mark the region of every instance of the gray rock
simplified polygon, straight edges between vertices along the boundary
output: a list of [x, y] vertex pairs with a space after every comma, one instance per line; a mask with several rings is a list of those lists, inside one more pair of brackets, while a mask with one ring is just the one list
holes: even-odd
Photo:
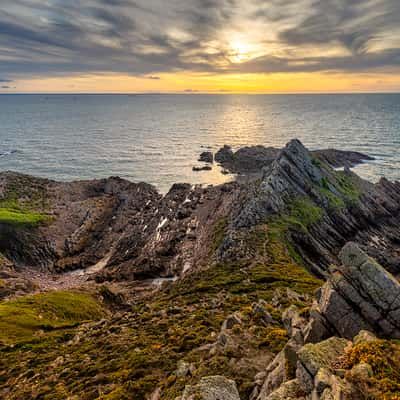
[[304, 343], [317, 343], [321, 341], [325, 340], [332, 336], [332, 332], [329, 327], [328, 323], [318, 310], [314, 309], [311, 309], [310, 314], [310, 319], [309, 321], [303, 330]]
[[219, 163], [224, 166], [224, 165], [233, 161], [233, 153], [232, 148], [228, 145], [224, 145], [215, 155], [215, 160]]
[[206, 400], [240, 400], [239, 394], [236, 385], [234, 381], [222, 376], [211, 376], [202, 378], [198, 384], [194, 385], [186, 386], [181, 400], [195, 400], [199, 399]]
[[337, 272], [333, 273], [328, 282], [323, 286], [318, 306], [320, 312], [329, 323], [341, 336], [351, 339], [362, 330], [373, 332], [381, 336], [396, 338], [400, 338], [400, 285], [394, 277], [376, 262], [365, 254], [355, 243], [349, 243], [341, 250], [340, 257], [343, 264], [337, 268]]
[[293, 305], [286, 309], [282, 315], [283, 324], [289, 335], [291, 337], [299, 344], [303, 344], [304, 341], [302, 332], [305, 328], [307, 324], [307, 320], [299, 315], [299, 312], [297, 306]]
[[262, 400], [305, 400], [305, 398], [302, 394], [302, 390], [297, 379], [296, 379], [286, 382], [280, 387], [276, 390], [267, 396], [258, 399]]
[[345, 348], [349, 345], [349, 341], [342, 338], [333, 337], [322, 342], [315, 344], [307, 344], [301, 348], [301, 349], [298, 353], [299, 360], [305, 367], [305, 368], [314, 378], [320, 368], [324, 367], [325, 368], [331, 369], [334, 362], [345, 353]]
[[294, 378], [294, 374], [297, 364], [297, 352], [299, 348], [298, 344], [294, 340], [289, 340], [282, 351], [276, 356], [266, 369], [267, 377], [261, 389], [258, 400], [263, 400], [271, 393], [282, 385], [284, 382]]

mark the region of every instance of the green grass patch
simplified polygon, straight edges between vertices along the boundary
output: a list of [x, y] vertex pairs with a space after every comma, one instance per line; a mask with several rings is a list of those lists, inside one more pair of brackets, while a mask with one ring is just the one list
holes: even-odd
[[49, 221], [50, 217], [45, 214], [28, 211], [19, 210], [7, 208], [3, 208], [2, 209], [0, 205], [0, 223], [12, 225], [37, 226], [48, 221]]
[[[18, 179], [24, 179], [19, 183], [17, 177], [15, 182], [9, 182], [7, 186], [6, 192], [0, 202], [0, 223], [11, 225], [34, 227], [47, 222], [51, 219], [50, 218], [46, 211], [48, 207], [45, 189], [44, 187], [37, 187], [25, 177], [24, 177]], [[17, 183], [21, 186], [20, 188]]]
[[342, 171], [336, 171], [335, 175], [338, 181], [338, 188], [343, 195], [351, 202], [355, 202], [358, 201], [362, 193], [362, 191], [358, 186], [354, 176], [348, 174]]
[[323, 210], [312, 202], [312, 201], [306, 198], [299, 198], [301, 197], [295, 199], [290, 203], [289, 208], [289, 217], [302, 225], [306, 228], [318, 222], [322, 218], [323, 214]]
[[0, 303], [0, 343], [9, 344], [32, 340], [41, 331], [49, 331], [74, 326], [86, 320], [96, 320], [101, 318], [104, 314], [103, 309], [94, 298], [81, 292], [69, 291], [56, 291], [52, 292], [38, 294], [6, 302]]

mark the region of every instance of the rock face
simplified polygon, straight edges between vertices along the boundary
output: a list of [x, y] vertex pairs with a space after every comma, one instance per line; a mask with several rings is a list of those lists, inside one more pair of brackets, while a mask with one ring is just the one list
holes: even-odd
[[332, 275], [322, 289], [318, 304], [318, 310], [328, 323], [332, 330], [347, 338], [352, 338], [362, 330], [369, 330], [380, 336], [392, 338], [400, 338], [400, 283], [381, 266], [372, 259], [354, 243], [349, 243], [341, 250], [340, 257], [342, 264]]
[[233, 152], [230, 146], [226, 145], [216, 153], [215, 160], [223, 167], [227, 170], [233, 173], [245, 174], [261, 172], [263, 167], [267, 166], [275, 159], [280, 150], [272, 147], [257, 146], [240, 148], [237, 152]]
[[66, 183], [46, 180], [13, 173], [1, 173], [0, 178], [0, 201], [12, 197], [32, 208], [32, 212], [44, 213], [48, 215], [46, 222], [35, 227], [15, 225], [0, 221], [0, 252], [22, 268], [28, 266], [59, 272], [83, 269], [97, 265], [104, 271], [98, 273], [100, 280], [117, 279], [144, 279], [162, 277], [172, 277], [202, 261], [208, 254], [208, 244], [215, 221], [229, 214], [232, 207], [236, 207], [238, 187], [235, 183], [213, 188], [192, 187], [188, 184], [175, 184], [165, 196], [161, 196], [153, 186], [143, 183], [132, 183], [119, 178]]
[[257, 391], [257, 400], [290, 399], [300, 398], [317, 400], [336, 399], [352, 400], [365, 398], [365, 388], [359, 382], [370, 382], [374, 370], [361, 359], [349, 370], [345, 371], [347, 356], [355, 346], [367, 347], [381, 342], [376, 337], [400, 338], [400, 320], [399, 316], [400, 304], [400, 284], [394, 277], [359, 248], [357, 244], [350, 242], [340, 251], [339, 257], [342, 263], [339, 267], [332, 268], [332, 274], [317, 294], [317, 298], [307, 318], [300, 316], [299, 311], [294, 304], [282, 313], [282, 320], [290, 339], [284, 348], [275, 358], [266, 369], [266, 377], [261, 389]]
[[[233, 226], [239, 230], [248, 229], [281, 214], [286, 214], [296, 219], [306, 229], [300, 229], [289, 222], [288, 237], [297, 251], [314, 274], [326, 278], [329, 265], [338, 263], [338, 253], [345, 243], [352, 240], [362, 244], [364, 248], [386, 268], [395, 273], [400, 273], [400, 269], [397, 255], [400, 249], [396, 239], [400, 234], [400, 183], [383, 179], [377, 184], [366, 182], [349, 170], [336, 171], [303, 146], [298, 140], [292, 140], [285, 148], [281, 150], [275, 160], [265, 168], [260, 182], [251, 184], [243, 195], [244, 199], [239, 213], [234, 217]], [[229, 246], [228, 240], [224, 245]]]
[[[363, 399], [358, 390], [355, 386], [344, 378], [341, 369], [341, 361], [345, 356], [347, 349], [351, 349], [352, 343], [345, 339], [336, 337], [331, 338], [316, 344], [308, 344], [300, 348], [297, 352], [297, 364], [295, 368], [295, 380], [289, 377], [273, 390], [266, 390], [268, 379], [256, 400], [290, 400], [299, 399], [332, 400], [336, 399], [351, 400]], [[361, 374], [365, 375], [370, 373], [370, 366], [363, 364], [359, 364], [351, 371], [354, 375]]]
[[[257, 173], [261, 173], [262, 169], [270, 165], [279, 155], [280, 149], [273, 147], [267, 147], [260, 145], [241, 148], [234, 153], [229, 145], [225, 145], [216, 153], [215, 160], [223, 166], [224, 168], [232, 173], [246, 174]], [[310, 153], [315, 157], [335, 168], [342, 167], [352, 167], [364, 161], [374, 159], [366, 155], [358, 152], [335, 150], [337, 149], [314, 150]]]
[[190, 386], [186, 387], [181, 400], [195, 400], [199, 399], [206, 400], [240, 400], [239, 394], [235, 382], [232, 380], [230, 380], [222, 376], [209, 376], [201, 379], [198, 385]]

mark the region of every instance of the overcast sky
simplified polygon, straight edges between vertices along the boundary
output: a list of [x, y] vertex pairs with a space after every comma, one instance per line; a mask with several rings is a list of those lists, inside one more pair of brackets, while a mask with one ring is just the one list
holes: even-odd
[[173, 82], [192, 83], [207, 81], [211, 88], [220, 79], [222, 87], [226, 79], [257, 76], [263, 84], [279, 75], [283, 81], [295, 76], [324, 76], [328, 79], [335, 75], [342, 80], [362, 74], [364, 81], [379, 87], [379, 82], [396, 86], [400, 72], [400, 0], [180, 0], [0, 0], [0, 88], [4, 90], [17, 90], [53, 83], [55, 92], [61, 78], [65, 84], [70, 79], [71, 87], [93, 80], [93, 89], [102, 79], [105, 86], [122, 77], [154, 92], [157, 88], [174, 90]]

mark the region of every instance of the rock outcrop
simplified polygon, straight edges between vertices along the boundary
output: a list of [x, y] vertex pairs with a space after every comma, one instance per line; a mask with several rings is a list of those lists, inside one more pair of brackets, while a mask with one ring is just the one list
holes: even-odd
[[[342, 265], [336, 268], [326, 284], [322, 287], [315, 312], [320, 314], [324, 320], [324, 325], [331, 328], [331, 332], [350, 339], [357, 335], [362, 330], [372, 331], [381, 337], [400, 338], [400, 284], [393, 276], [364, 252], [354, 243], [348, 243], [342, 250], [340, 254]], [[318, 315], [315, 313], [310, 323], [314, 331], [320, 330]]]
[[239, 394], [235, 382], [222, 376], [210, 376], [202, 378], [197, 385], [189, 386], [186, 387], [182, 396], [181, 400], [195, 400], [199, 399], [206, 400], [240, 400]]
[[[262, 145], [243, 147], [234, 152], [229, 145], [225, 145], [215, 154], [215, 159], [220, 165], [231, 173], [244, 174], [261, 173], [262, 169], [269, 166], [279, 155], [280, 149], [273, 147], [266, 147]], [[333, 149], [326, 149], [322, 150], [317, 150], [310, 152], [313, 156], [335, 168], [346, 167], [353, 167], [367, 160], [374, 160], [369, 156], [358, 152], [348, 151], [344, 151]]]
[[[384, 266], [394, 273], [400, 272], [397, 255], [400, 251], [400, 247], [396, 238], [400, 233], [400, 183], [382, 179], [377, 185], [365, 181], [349, 170], [336, 171], [308, 150], [297, 140], [292, 140], [278, 155], [272, 163], [264, 168], [261, 180], [250, 184], [243, 195], [242, 206], [239, 213], [234, 216], [233, 227], [237, 230], [248, 229], [266, 221], [271, 221], [282, 215], [287, 215], [286, 226], [287, 236], [297, 251], [314, 274], [326, 278], [329, 266], [338, 263], [338, 253], [345, 243], [352, 240], [356, 241]], [[225, 252], [235, 241], [231, 235], [224, 244]]]
[[[0, 174], [0, 200], [3, 218], [0, 222], [0, 250], [5, 256], [0, 264], [0, 298], [10, 297], [10, 290], [19, 295], [37, 288], [11, 284], [29, 271], [37, 275], [39, 269], [52, 278], [90, 273], [90, 280], [72, 288], [92, 294], [105, 310], [101, 315], [89, 315], [93, 322], [62, 325], [48, 323], [46, 314], [51, 314], [54, 304], [43, 302], [40, 295], [31, 296], [28, 302], [12, 299], [0, 305], [8, 319], [0, 324], [0, 397], [5, 399], [46, 397], [53, 398], [132, 398], [157, 400], [168, 399], [239, 400], [239, 392], [242, 400], [320, 400], [370, 398], [370, 381], [374, 382], [377, 399], [384, 392], [397, 394], [400, 389], [399, 375], [400, 345], [376, 337], [399, 337], [399, 284], [386, 270], [399, 271], [400, 184], [383, 180], [376, 185], [364, 181], [348, 170], [336, 172], [331, 166], [333, 161], [308, 151], [299, 141], [293, 140], [263, 168], [261, 180], [205, 188], [176, 183], [164, 197], [149, 185], [112, 178], [87, 182], [61, 183], [9, 173]], [[228, 160], [236, 157], [230, 148], [225, 148], [216, 158]], [[240, 153], [242, 166], [250, 157], [246, 149]], [[56, 305], [61, 306], [66, 292], [60, 292]], [[348, 240], [357, 241], [359, 247], [352, 243], [340, 250]], [[73, 308], [67, 313], [80, 315], [81, 310]], [[25, 314], [14, 313], [23, 304]], [[55, 290], [51, 285], [36, 290]], [[321, 284], [313, 304], [312, 296]], [[33, 323], [26, 324], [25, 313]], [[314, 275], [326, 278], [325, 284]]]
[[[364, 399], [369, 389], [362, 386], [372, 379], [374, 373], [372, 367], [364, 361], [366, 357], [355, 358], [356, 362], [349, 355], [353, 350], [357, 353], [361, 350], [367, 353], [369, 346], [383, 346], [376, 337], [400, 338], [398, 313], [400, 309], [400, 284], [392, 275], [360, 249], [357, 244], [350, 242], [344, 246], [339, 255], [342, 265], [332, 268], [332, 274], [317, 294], [317, 300], [309, 313], [308, 319], [300, 315], [296, 306], [292, 305], [282, 315], [283, 323], [291, 338], [284, 348], [266, 369], [266, 378], [260, 390], [255, 387], [256, 400], [292, 399], [299, 398], [318, 400], [335, 399]], [[384, 350], [372, 350], [371, 360], [381, 358]], [[352, 368], [348, 369], [349, 359], [352, 359]]]

